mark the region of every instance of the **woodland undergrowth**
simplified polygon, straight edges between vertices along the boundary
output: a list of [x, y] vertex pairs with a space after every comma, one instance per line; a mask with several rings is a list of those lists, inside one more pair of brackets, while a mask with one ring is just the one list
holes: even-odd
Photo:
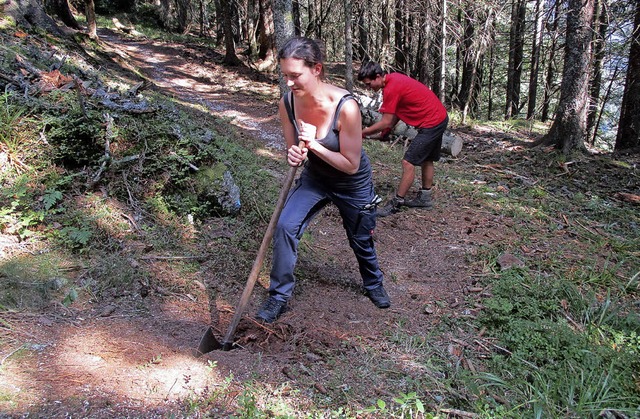
[[[187, 106], [151, 90], [134, 90], [141, 79], [106, 62], [100, 46], [83, 39], [67, 41], [22, 32], [7, 26], [1, 30], [0, 73], [3, 89], [0, 99], [0, 232], [11, 244], [4, 247], [0, 264], [0, 311], [7, 313], [30, 313], [55, 300], [66, 306], [87, 295], [97, 299], [107, 290], [141, 280], [119, 256], [131, 250], [140, 234], [155, 251], [189, 255], [201, 221], [216, 216], [216, 209], [198, 198], [194, 167], [210, 167], [235, 161], [230, 167], [246, 208], [242, 217], [224, 217], [218, 223], [236, 234], [215, 239], [222, 250], [214, 255], [221, 267], [245, 264], [240, 256], [256, 248], [255, 225], [264, 225], [270, 211], [267, 197], [275, 197], [279, 187], [276, 156], [251, 152], [225, 121], [194, 105]], [[617, 159], [604, 155], [580, 155], [570, 160], [553, 150], [526, 149], [527, 136], [516, 128], [509, 132], [499, 131], [486, 122], [492, 135], [474, 133], [479, 137], [455, 164], [442, 163], [441, 185], [466, 197], [470, 204], [510, 220], [519, 240], [515, 243], [493, 242], [468, 258], [467, 263], [482, 267], [483, 275], [476, 285], [486, 291], [481, 312], [464, 323], [444, 322], [434, 338], [462, 328], [467, 337], [485, 347], [473, 357], [474, 368], [460, 368], [430, 346], [402, 334], [402, 328], [389, 340], [412, 347], [437, 375], [401, 385], [392, 401], [379, 401], [364, 409], [337, 405], [307, 414], [311, 417], [442, 417], [467, 414], [471, 417], [637, 417], [640, 413], [640, 234], [638, 205], [623, 198], [639, 194], [640, 174], [632, 159]], [[256, 403], [261, 390], [249, 384], [234, 403], [238, 417], [267, 417], [269, 412]], [[141, 108], [109, 108], [86, 91], [106, 91], [113, 99], [134, 101]], [[397, 156], [381, 143], [366, 143], [371, 157], [394, 167]], [[498, 260], [507, 251], [528, 260], [527, 266], [503, 269]], [[200, 399], [188, 400], [189, 412], [198, 411]], [[516, 147], [506, 148], [495, 137], [510, 138]], [[85, 272], [69, 282], [66, 271]], [[54, 81], [55, 70], [70, 79]], [[390, 184], [395, 173], [380, 173]], [[298, 415], [293, 407], [281, 417]], [[475, 127], [458, 127], [469, 135]], [[427, 386], [438, 387], [437, 393], [424, 390]], [[36, 81], [34, 69], [42, 76]]]

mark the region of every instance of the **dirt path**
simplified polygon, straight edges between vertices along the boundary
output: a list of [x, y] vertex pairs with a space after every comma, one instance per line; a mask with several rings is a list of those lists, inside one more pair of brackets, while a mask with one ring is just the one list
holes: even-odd
[[[297, 288], [291, 311], [268, 331], [246, 318], [241, 322], [237, 336], [246, 349], [228, 352], [217, 351], [197, 359], [191, 353], [211, 319], [210, 306], [219, 311], [223, 330], [237, 301], [208, 301], [206, 292], [190, 296], [153, 294], [144, 299], [137, 292], [117, 296], [117, 308], [107, 302], [66, 309], [62, 307], [29, 319], [17, 317], [11, 320], [20, 342], [27, 351], [18, 361], [4, 364], [2, 391], [21, 398], [21, 406], [11, 406], [12, 412], [29, 412], [49, 416], [160, 416], [173, 412], [188, 399], [223, 387], [227, 376], [236, 380], [255, 379], [276, 389], [289, 380], [301, 391], [299, 398], [307, 398], [311, 392], [335, 391], [336, 381], [376, 396], [385, 393], [385, 383], [366, 385], [356, 371], [339, 370], [325, 362], [331, 353], [354, 353], [353, 366], [362, 362], [358, 341], [377, 347], [401, 325], [410, 335], [427, 337], [444, 316], [458, 318], [473, 315], [474, 307], [464, 304], [466, 287], [473, 286], [474, 274], [465, 259], [481, 244], [494, 239], [502, 222], [489, 214], [479, 215], [462, 200], [440, 187], [433, 211], [406, 211], [378, 222], [376, 244], [393, 304], [391, 310], [377, 310], [359, 290], [359, 277], [336, 210], [329, 208], [310, 227], [313, 257], [302, 256], [299, 267], [305, 274]], [[105, 32], [101, 38], [142, 71], [159, 88], [183, 102], [205, 105], [215, 115], [229, 117], [245, 134], [260, 139], [269, 147], [281, 148], [280, 128], [275, 116], [276, 85], [246, 70], [226, 69], [218, 64], [221, 57], [209, 51], [147, 40], [123, 39]], [[416, 367], [399, 348], [378, 347], [389, 352], [396, 369], [411, 373]], [[264, 289], [256, 286], [251, 311], [265, 297]], [[205, 267], [192, 278], [204, 282], [213, 275]], [[171, 270], [170, 264], [158, 264], [158, 272]], [[428, 342], [444, 349], [449, 342]], [[374, 161], [374, 169], [383, 170]]]

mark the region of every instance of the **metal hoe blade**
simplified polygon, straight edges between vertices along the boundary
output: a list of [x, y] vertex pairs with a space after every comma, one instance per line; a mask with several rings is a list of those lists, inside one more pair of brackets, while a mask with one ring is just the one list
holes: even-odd
[[211, 327], [209, 327], [204, 334], [201, 339], [199, 345], [197, 349], [197, 356], [200, 356], [206, 353], [223, 348], [223, 345], [217, 340], [213, 334], [213, 331]]

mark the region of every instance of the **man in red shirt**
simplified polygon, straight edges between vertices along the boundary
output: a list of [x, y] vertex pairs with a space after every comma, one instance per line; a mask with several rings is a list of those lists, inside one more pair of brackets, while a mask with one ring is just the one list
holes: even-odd
[[[377, 62], [368, 62], [362, 66], [358, 74], [358, 80], [375, 91], [382, 89], [383, 101], [379, 109], [382, 114], [381, 120], [362, 130], [363, 137], [377, 133], [390, 131], [399, 120], [418, 129], [418, 135], [414, 138], [406, 151], [402, 161], [403, 174], [396, 192], [396, 196], [377, 212], [377, 216], [382, 217], [398, 212], [402, 206], [432, 208], [431, 191], [434, 175], [434, 162], [439, 160], [443, 134], [448, 124], [448, 115], [444, 106], [430, 89], [420, 82], [400, 73], [385, 73]], [[421, 166], [421, 187], [414, 199], [405, 200], [405, 196], [414, 182], [415, 166]]]

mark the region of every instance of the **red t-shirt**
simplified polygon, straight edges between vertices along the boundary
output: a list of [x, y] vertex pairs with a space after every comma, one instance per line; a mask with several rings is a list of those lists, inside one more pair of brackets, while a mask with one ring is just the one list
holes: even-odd
[[401, 120], [407, 124], [419, 128], [430, 128], [438, 125], [443, 122], [447, 115], [446, 109], [434, 93], [426, 86], [418, 81], [400, 73], [390, 73], [385, 76], [385, 85], [383, 89], [383, 101], [379, 111], [383, 113], [395, 114]]

